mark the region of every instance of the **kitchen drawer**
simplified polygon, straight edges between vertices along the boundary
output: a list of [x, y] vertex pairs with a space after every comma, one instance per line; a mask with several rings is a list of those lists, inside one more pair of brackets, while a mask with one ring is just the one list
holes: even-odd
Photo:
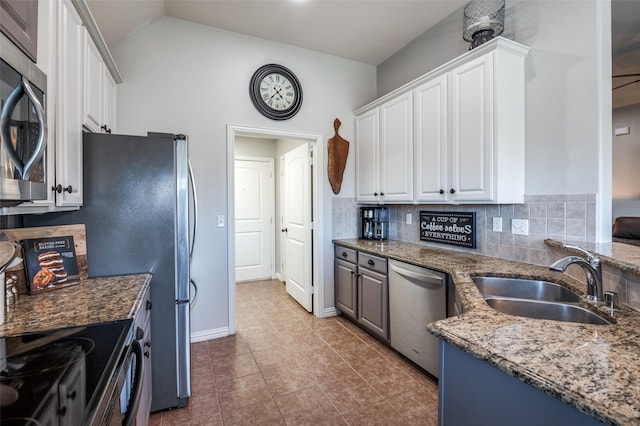
[[143, 328], [149, 320], [151, 313], [150, 289], [149, 286], [146, 291], [143, 299], [135, 319], [135, 324], [140, 327]]
[[357, 251], [355, 250], [340, 246], [335, 245], [335, 257], [355, 264], [357, 261]]
[[385, 275], [387, 274], [387, 259], [380, 257], [360, 252], [358, 258], [358, 263], [359, 267], [366, 268]]

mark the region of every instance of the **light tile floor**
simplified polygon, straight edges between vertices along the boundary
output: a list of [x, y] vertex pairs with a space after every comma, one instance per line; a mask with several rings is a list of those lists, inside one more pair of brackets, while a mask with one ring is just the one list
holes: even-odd
[[274, 280], [237, 284], [237, 335], [192, 344], [192, 395], [186, 408], [152, 414], [150, 425], [365, 425], [437, 425], [437, 385], [433, 379], [351, 323], [340, 317], [318, 319], [305, 311], [285, 292], [284, 284]]

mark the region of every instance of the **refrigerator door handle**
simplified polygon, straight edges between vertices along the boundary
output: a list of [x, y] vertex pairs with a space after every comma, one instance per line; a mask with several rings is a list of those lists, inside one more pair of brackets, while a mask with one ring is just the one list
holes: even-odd
[[[192, 203], [193, 209], [192, 213], [193, 221], [193, 226], [191, 242], [189, 254], [189, 269], [191, 270], [191, 267], [194, 249], [197, 231], [197, 225], [198, 207], [197, 194], [194, 176], [192, 166], [189, 158], [188, 161], [188, 173], [191, 190], [193, 196], [192, 199]], [[198, 288], [196, 283], [191, 276], [191, 271], [190, 272], [190, 285], [194, 288], [194, 293], [191, 298], [190, 307], [191, 310], [194, 307], [197, 300], [198, 292]]]

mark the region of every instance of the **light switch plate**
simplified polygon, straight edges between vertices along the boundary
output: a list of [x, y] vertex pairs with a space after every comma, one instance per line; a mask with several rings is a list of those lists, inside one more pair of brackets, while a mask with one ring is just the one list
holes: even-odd
[[224, 227], [225, 225], [224, 215], [218, 215], [217, 218], [217, 226], [220, 227]]
[[406, 216], [406, 223], [407, 225], [411, 225], [412, 223], [412, 215], [411, 213], [407, 213]]
[[527, 219], [512, 219], [512, 228], [511, 233], [514, 235], [529, 235], [529, 220]]
[[502, 217], [493, 217], [493, 231], [496, 232], [502, 232]]

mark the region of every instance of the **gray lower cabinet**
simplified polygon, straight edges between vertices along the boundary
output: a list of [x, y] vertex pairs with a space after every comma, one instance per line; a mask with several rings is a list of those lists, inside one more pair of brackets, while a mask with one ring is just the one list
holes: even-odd
[[336, 307], [341, 310], [344, 315], [354, 320], [365, 330], [386, 342], [389, 342], [389, 310], [387, 266], [387, 259], [336, 245], [335, 250], [334, 268], [335, 298]]
[[334, 272], [335, 292], [335, 299], [336, 307], [340, 309], [343, 314], [354, 320], [358, 319], [357, 318], [357, 254], [356, 250], [345, 248], [337, 245], [335, 248]]
[[557, 426], [576, 425], [585, 426], [602, 424], [595, 419], [504, 372], [493, 366], [443, 341], [440, 341], [439, 414], [438, 425], [443, 426], [474, 425], [478, 426], [501, 425], [536, 426], [540, 425]]
[[381, 338], [385, 341], [389, 342], [389, 313], [387, 263], [387, 259], [363, 253], [358, 253], [358, 311], [357, 320], [361, 325], [373, 334]]

